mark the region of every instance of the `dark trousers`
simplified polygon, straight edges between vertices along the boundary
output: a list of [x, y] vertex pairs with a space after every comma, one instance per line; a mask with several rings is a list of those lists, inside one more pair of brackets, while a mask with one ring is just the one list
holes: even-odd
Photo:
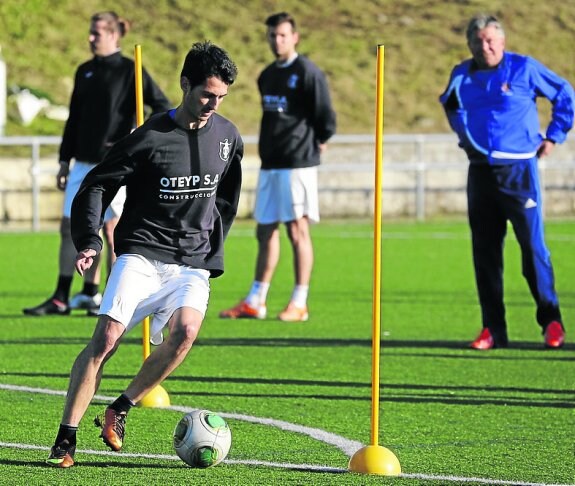
[[507, 165], [470, 164], [467, 184], [468, 214], [472, 237], [472, 245], [476, 282], [482, 314], [483, 326], [489, 328], [497, 343], [507, 343], [507, 332], [505, 316], [503, 274], [503, 251], [508, 221], [510, 221], [521, 249], [522, 257], [522, 273], [526, 280], [537, 307], [536, 317], [539, 324], [543, 329], [553, 320], [561, 322], [561, 317], [558, 300], [554, 286], [554, 276], [549, 252], [545, 244], [540, 192], [536, 158]]

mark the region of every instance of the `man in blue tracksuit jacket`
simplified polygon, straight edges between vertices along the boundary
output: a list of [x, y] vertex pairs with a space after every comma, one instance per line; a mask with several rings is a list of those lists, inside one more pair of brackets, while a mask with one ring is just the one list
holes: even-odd
[[[555, 289], [553, 271], [549, 252], [545, 245], [537, 160], [551, 152], [555, 144], [563, 142], [573, 125], [575, 96], [572, 85], [532, 58], [505, 51], [505, 35], [501, 24], [495, 17], [481, 14], [471, 19], [467, 29], [467, 41], [472, 57], [453, 68], [447, 90], [439, 97], [449, 121], [470, 161], [467, 189], [469, 221], [472, 235], [473, 256], [477, 286], [482, 313], [483, 328], [479, 336], [470, 346], [476, 349], [488, 349], [506, 346], [508, 342], [503, 297], [503, 247], [508, 219], [511, 223], [522, 251], [522, 269], [537, 306], [537, 321], [542, 328], [546, 347], [559, 348], [564, 344], [565, 332]], [[552, 105], [552, 117], [544, 137], [540, 134], [536, 97], [546, 97]]]

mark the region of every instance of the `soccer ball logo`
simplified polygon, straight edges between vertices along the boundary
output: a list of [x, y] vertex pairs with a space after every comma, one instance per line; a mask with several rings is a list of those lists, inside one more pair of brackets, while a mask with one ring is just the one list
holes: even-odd
[[218, 464], [224, 460], [231, 448], [231, 432], [225, 420], [215, 413], [205, 410], [196, 410], [183, 416], [175, 428], [173, 436], [173, 442], [176, 453], [189, 466], [197, 468], [207, 468]]

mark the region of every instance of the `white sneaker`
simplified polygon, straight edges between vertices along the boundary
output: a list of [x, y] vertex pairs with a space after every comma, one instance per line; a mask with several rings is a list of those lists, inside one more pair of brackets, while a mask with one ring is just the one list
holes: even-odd
[[93, 296], [89, 296], [85, 294], [81, 293], [77, 293], [70, 299], [69, 304], [70, 309], [98, 309], [101, 303], [102, 299], [102, 295], [99, 293]]

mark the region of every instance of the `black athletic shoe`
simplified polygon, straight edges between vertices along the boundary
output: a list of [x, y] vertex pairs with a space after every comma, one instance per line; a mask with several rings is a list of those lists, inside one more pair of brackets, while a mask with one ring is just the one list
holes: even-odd
[[57, 445], [54, 445], [51, 449], [50, 454], [46, 461], [47, 464], [53, 467], [64, 468], [68, 468], [74, 465], [74, 461], [75, 445], [70, 445], [67, 440], [66, 440]]
[[23, 309], [23, 313], [27, 315], [37, 316], [41, 316], [53, 314], [58, 315], [70, 315], [70, 309], [68, 304], [54, 298], [50, 298], [36, 307], [27, 308]]

